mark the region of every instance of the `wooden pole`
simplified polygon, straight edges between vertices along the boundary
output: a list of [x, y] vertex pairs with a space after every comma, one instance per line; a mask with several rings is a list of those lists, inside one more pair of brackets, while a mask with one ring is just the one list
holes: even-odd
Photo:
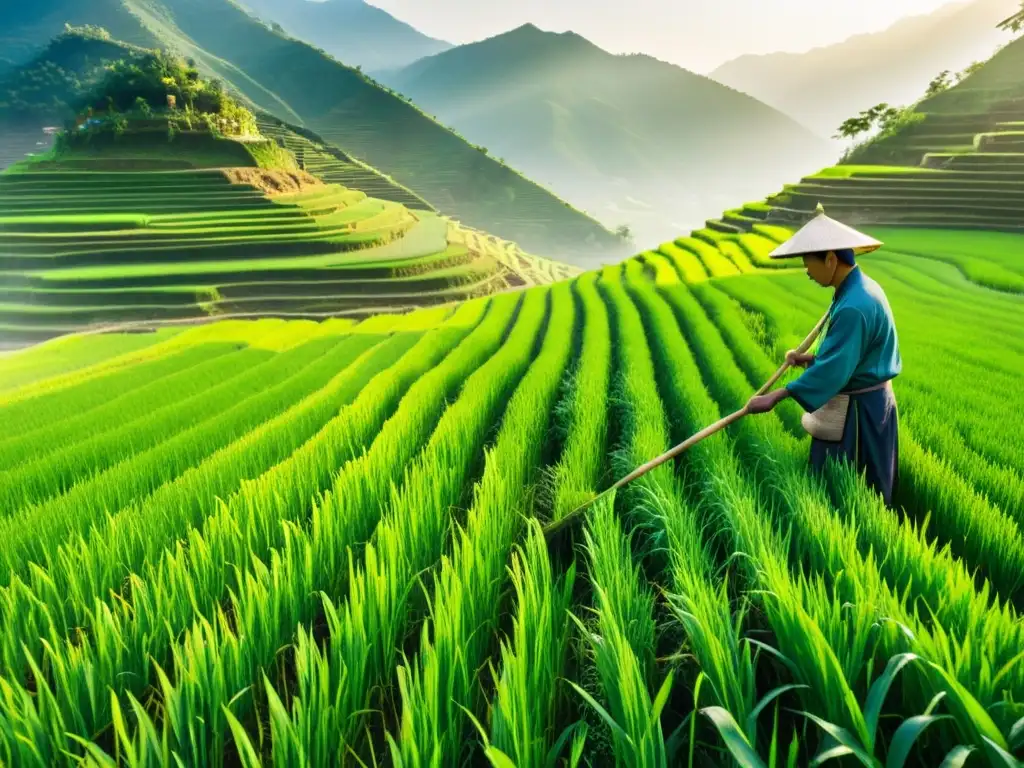
[[[550, 538], [579, 519], [588, 508], [601, 499], [684, 452], [698, 443], [737, 421], [748, 413], [745, 407], [717, 421], [661, 455], [637, 468], [610, 487], [574, 510], [564, 517], [545, 526], [543, 530], [546, 537]], [[826, 313], [795, 351], [800, 354], [804, 354], [814, 342], [827, 321], [829, 313]], [[773, 375], [755, 394], [759, 396], [768, 392], [791, 366], [785, 361]]]

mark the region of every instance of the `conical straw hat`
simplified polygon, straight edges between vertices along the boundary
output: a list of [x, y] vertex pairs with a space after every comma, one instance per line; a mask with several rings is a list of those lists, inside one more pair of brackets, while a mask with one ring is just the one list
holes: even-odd
[[848, 249], [853, 250], [856, 255], [871, 252], [881, 247], [881, 242], [825, 215], [823, 207], [819, 204], [817, 208], [818, 215], [806, 224], [789, 239], [768, 255], [774, 259], [802, 256], [807, 254]]

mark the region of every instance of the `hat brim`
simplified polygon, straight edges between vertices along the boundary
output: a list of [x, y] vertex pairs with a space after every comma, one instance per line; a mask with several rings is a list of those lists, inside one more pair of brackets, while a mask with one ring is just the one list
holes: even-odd
[[768, 255], [773, 259], [795, 258], [810, 254], [841, 250], [852, 250], [856, 256], [872, 252], [882, 247], [882, 242], [835, 220], [823, 214], [819, 214]]

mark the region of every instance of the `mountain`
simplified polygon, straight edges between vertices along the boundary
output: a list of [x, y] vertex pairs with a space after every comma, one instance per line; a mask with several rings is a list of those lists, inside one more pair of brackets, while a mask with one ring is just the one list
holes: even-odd
[[736, 199], [763, 195], [763, 190], [801, 170], [832, 160], [832, 147], [792, 119], [746, 95], [701, 76], [644, 55], [612, 55], [578, 35], [549, 33], [528, 24], [516, 30], [421, 60], [388, 77], [386, 82], [475, 143], [480, 143], [612, 227], [628, 223], [640, 243], [670, 236]]
[[420, 58], [436, 54], [453, 47], [450, 43], [429, 37], [381, 9], [359, 0], [241, 0], [243, 4], [265, 21], [277, 24], [289, 34], [317, 46], [347, 65], [358, 66], [369, 72], [401, 68]]
[[305, 43], [276, 32], [230, 0], [44, 0], [43, 14], [5, 10], [5, 34], [26, 49], [43, 46], [63, 30], [65, 19], [77, 24], [95, 24], [101, 19], [118, 31], [114, 37], [143, 44], [150, 40], [193, 60], [206, 75], [221, 79], [236, 96], [251, 107], [312, 131], [348, 155], [385, 173], [442, 212], [467, 225], [517, 243], [530, 252], [580, 264], [622, 256], [629, 248], [606, 228], [440, 124], [403, 99], [358, 72]]
[[101, 80], [107, 66], [119, 60], [132, 61], [142, 54], [145, 49], [114, 40], [107, 35], [74, 28], [57, 36], [40, 52], [29, 61], [11, 68], [0, 76], [0, 122], [6, 126], [17, 126], [27, 129], [38, 127], [40, 123], [58, 126], [74, 115], [79, 102], [87, 92]]
[[931, 14], [903, 19], [882, 32], [854, 36], [844, 42], [803, 52], [740, 56], [713, 71], [710, 76], [719, 82], [749, 94], [781, 110], [825, 136], [832, 136], [845, 119], [881, 102], [900, 105], [912, 103], [924, 93], [931, 80], [943, 70], [960, 71], [974, 61], [988, 59], [999, 45], [1010, 40], [1009, 33], [998, 30], [996, 25], [1019, 7], [1019, 0], [973, 0], [944, 5]]
[[766, 257], [775, 245], [817, 214], [819, 204], [837, 220], [872, 233], [892, 247], [900, 263], [917, 255], [936, 256], [958, 269], [957, 291], [972, 281], [996, 291], [1024, 294], [1024, 279], [1018, 255], [1023, 249], [1004, 234], [1024, 232], [1024, 83], [1024, 36], [1007, 44], [958, 83], [912, 106], [909, 115], [890, 131], [864, 140], [844, 163], [799, 177], [763, 200], [729, 210], [672, 247], [662, 248], [664, 256], [682, 256], [697, 273], [727, 274], [731, 268], [744, 270], [748, 262], [759, 267], [785, 266]]
[[144, 46], [152, 46], [158, 42], [156, 37], [134, 19], [125, 6], [115, 0], [84, 0], [78, 3], [65, 0], [34, 0], [30, 3], [14, 2], [0, 3], [0, 61], [7, 61], [7, 68], [28, 62], [68, 24], [76, 26], [92, 25], [104, 28], [116, 39]]

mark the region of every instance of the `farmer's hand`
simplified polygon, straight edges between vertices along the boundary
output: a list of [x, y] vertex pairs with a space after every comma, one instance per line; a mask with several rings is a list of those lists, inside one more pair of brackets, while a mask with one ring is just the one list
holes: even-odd
[[788, 395], [787, 390], [783, 388], [762, 396], [755, 396], [750, 399], [746, 407], [747, 412], [753, 414], [758, 414], [770, 412], [782, 400]]
[[793, 367], [806, 367], [813, 363], [816, 357], [812, 354], [800, 353], [795, 350], [790, 350], [786, 352], [786, 360], [787, 364]]

